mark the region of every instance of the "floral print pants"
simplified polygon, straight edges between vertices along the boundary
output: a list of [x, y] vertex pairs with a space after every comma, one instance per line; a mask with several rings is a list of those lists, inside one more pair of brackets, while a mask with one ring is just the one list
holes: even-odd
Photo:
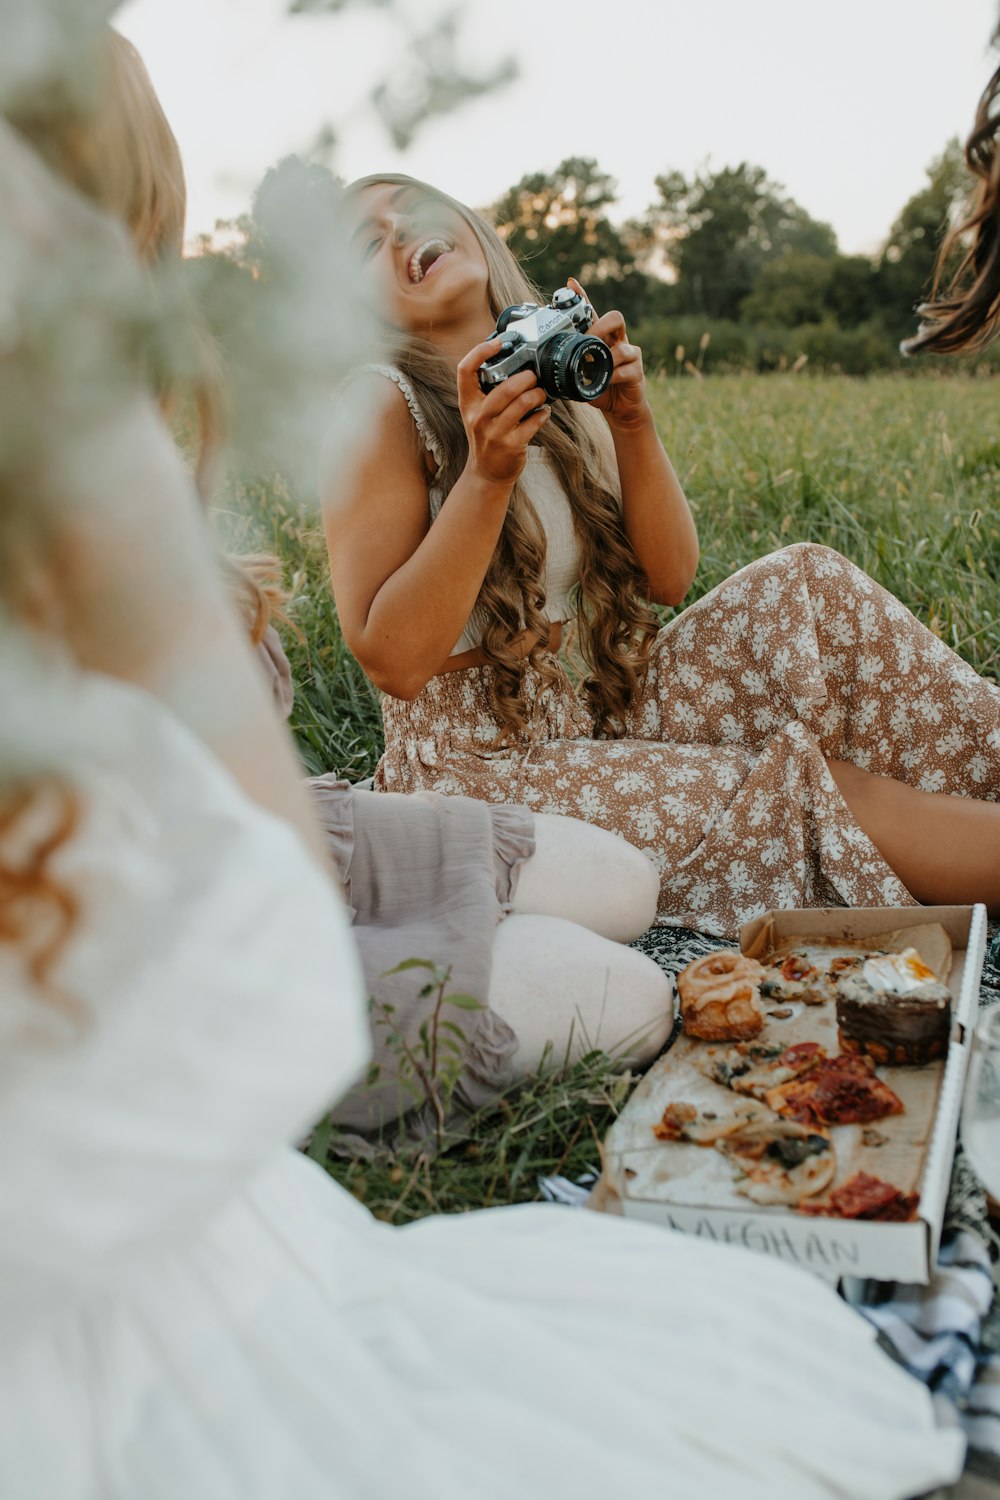
[[376, 774], [376, 788], [397, 791], [431, 789], [581, 818], [616, 832], [646, 852], [661, 872], [660, 924], [684, 924], [727, 937], [763, 909], [817, 905], [872, 906], [914, 904], [908, 892], [855, 821], [830, 774], [826, 759], [839, 759], [927, 790], [1000, 801], [1000, 688], [983, 679], [920, 623], [901, 603], [840, 554], [806, 542], [771, 554], [741, 570], [658, 631], [643, 688], [630, 710], [626, 738], [594, 740], [586, 707], [565, 675], [555, 690], [528, 668], [524, 687], [532, 714], [532, 736], [494, 750], [498, 727], [488, 701], [489, 667], [472, 668], [436, 676], [413, 702], [383, 699], [386, 748]]

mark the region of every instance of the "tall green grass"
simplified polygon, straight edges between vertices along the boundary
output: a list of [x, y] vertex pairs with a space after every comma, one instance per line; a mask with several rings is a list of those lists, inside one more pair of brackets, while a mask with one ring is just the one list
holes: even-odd
[[[1000, 382], [995, 378], [870, 378], [736, 375], [697, 380], [658, 375], [649, 384], [659, 428], [696, 514], [702, 545], [701, 565], [688, 603], [766, 551], [797, 541], [817, 541], [835, 547], [885, 585], [977, 670], [1000, 680]], [[371, 773], [382, 745], [377, 696], [343, 646], [330, 594], [321, 527], [312, 497], [293, 497], [277, 477], [271, 485], [233, 483], [225, 503], [233, 545], [276, 552], [293, 593], [290, 613], [299, 634], [284, 632], [298, 688], [292, 725], [304, 764], [312, 774], [332, 769], [355, 781]]]
[[769, 377], [750, 376], [695, 381], [661, 376], [652, 383], [652, 396], [660, 429], [696, 512], [702, 543], [702, 562], [694, 598], [758, 555], [797, 540], [818, 541], [837, 548], [888, 588], [979, 671], [1000, 678], [1000, 420], [1000, 385], [994, 379], [928, 378], [923, 380]]
[[[1000, 680], [1000, 382], [992, 378], [852, 379], [746, 375], [705, 379], [655, 377], [649, 388], [660, 431], [695, 510], [703, 555], [692, 600], [765, 551], [806, 539], [834, 546], [878, 579], [979, 671]], [[326, 1128], [314, 1140], [313, 1151], [346, 1186], [382, 1216], [400, 1223], [424, 1213], [519, 1201], [535, 1196], [537, 1175], [559, 1170], [572, 1174], [596, 1159], [597, 1145], [627, 1093], [606, 1059], [596, 1053], [574, 1068], [558, 1068], [470, 1123], [465, 1136], [443, 1155], [380, 1149], [365, 1161], [344, 1160]], [[310, 497], [292, 497], [277, 478], [271, 485], [233, 482], [224, 505], [227, 539], [239, 547], [275, 551], [286, 567], [295, 632], [284, 631], [297, 688], [292, 728], [307, 772], [335, 771], [355, 781], [371, 773], [382, 746], [377, 698], [343, 645], [330, 595], [321, 527]]]

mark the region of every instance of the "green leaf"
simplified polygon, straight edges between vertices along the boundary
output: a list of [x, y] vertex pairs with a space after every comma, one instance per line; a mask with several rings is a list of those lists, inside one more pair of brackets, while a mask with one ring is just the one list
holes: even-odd
[[447, 1004], [456, 1008], [469, 1011], [486, 1009], [481, 1000], [470, 995], [462, 993], [450, 994], [445, 997]]
[[433, 961], [419, 958], [410, 958], [403, 961], [383, 973], [380, 977], [389, 977], [414, 968], [422, 968], [436, 973], [437, 967]]
[[332, 1116], [328, 1114], [316, 1127], [306, 1153], [312, 1159], [323, 1165], [326, 1161], [330, 1142], [334, 1132], [334, 1125]]
[[439, 1023], [439, 1030], [442, 1032], [450, 1032], [460, 1040], [463, 1045], [467, 1043], [468, 1039], [467, 1035], [464, 1029], [456, 1023], [450, 1020], [442, 1019]]

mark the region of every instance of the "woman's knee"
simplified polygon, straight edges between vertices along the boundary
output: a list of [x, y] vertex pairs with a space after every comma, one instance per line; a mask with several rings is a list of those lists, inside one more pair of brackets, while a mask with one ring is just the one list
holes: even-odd
[[788, 557], [811, 571], [818, 565], [824, 566], [828, 571], [831, 565], [849, 565], [849, 560], [834, 549], [826, 545], [810, 541], [801, 541], [790, 545], [782, 549], [780, 555]]
[[826, 763], [832, 777], [845, 800], [852, 809], [878, 794], [880, 787], [884, 788], [887, 778], [877, 776], [849, 761], [833, 758], [827, 758]]
[[519, 1044], [514, 1066], [522, 1077], [535, 1072], [547, 1060], [557, 1064], [573, 1060], [594, 1049], [606, 1051], [624, 1066], [645, 1062], [655, 1056], [669, 1036], [675, 1016], [672, 982], [650, 958], [555, 916], [511, 915], [497, 929], [489, 1000], [492, 1009], [515, 1030]]
[[565, 918], [617, 942], [630, 941], [646, 930], [655, 918], [659, 894], [659, 874], [649, 857], [617, 835], [574, 818], [535, 814], [536, 851], [521, 868], [514, 900], [514, 912]]

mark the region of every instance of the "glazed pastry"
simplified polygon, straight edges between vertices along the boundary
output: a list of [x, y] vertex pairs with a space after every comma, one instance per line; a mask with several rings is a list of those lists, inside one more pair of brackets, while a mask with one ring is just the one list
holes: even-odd
[[677, 986], [684, 1028], [688, 1035], [711, 1041], [731, 1041], [749, 1039], [761, 1032], [764, 1022], [759, 985], [764, 972], [759, 963], [734, 950], [724, 950], [709, 954], [691, 963], [678, 975]]

